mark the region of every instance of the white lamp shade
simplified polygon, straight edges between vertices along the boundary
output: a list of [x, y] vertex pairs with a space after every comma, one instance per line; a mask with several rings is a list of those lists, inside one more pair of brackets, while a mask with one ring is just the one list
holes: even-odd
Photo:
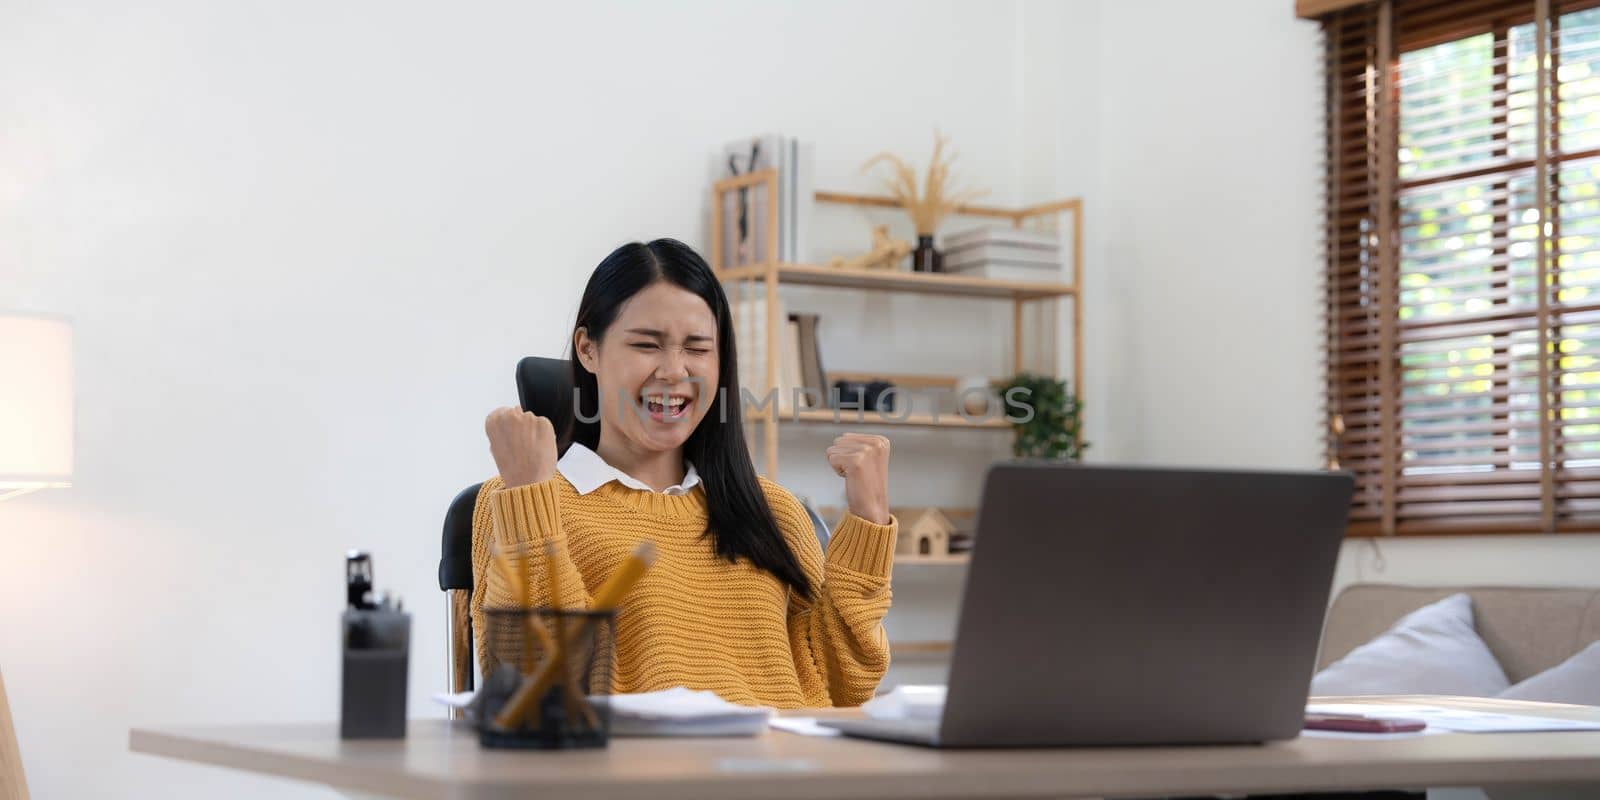
[[63, 317], [0, 311], [0, 495], [40, 488], [70, 486], [73, 471], [74, 403], [71, 324]]

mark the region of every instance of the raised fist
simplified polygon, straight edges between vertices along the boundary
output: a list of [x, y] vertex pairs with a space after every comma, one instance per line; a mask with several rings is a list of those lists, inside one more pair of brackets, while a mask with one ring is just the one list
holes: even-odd
[[835, 472], [845, 479], [847, 504], [850, 512], [863, 519], [876, 524], [888, 524], [890, 520], [887, 495], [888, 462], [890, 453], [889, 439], [879, 435], [851, 433], [838, 436], [826, 452], [828, 461]]
[[502, 407], [491, 412], [486, 419], [485, 426], [491, 452], [500, 476], [507, 488], [542, 482], [554, 476], [557, 462], [557, 443], [552, 424], [548, 419], [515, 407]]

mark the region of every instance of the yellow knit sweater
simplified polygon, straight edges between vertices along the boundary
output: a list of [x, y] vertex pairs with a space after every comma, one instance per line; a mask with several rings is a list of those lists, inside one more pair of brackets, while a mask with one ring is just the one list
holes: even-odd
[[847, 513], [823, 554], [805, 510], [787, 490], [763, 478], [760, 482], [778, 526], [814, 587], [810, 601], [792, 595], [778, 579], [742, 560], [734, 565], [716, 556], [703, 532], [708, 520], [703, 484], [678, 497], [632, 489], [613, 481], [583, 496], [560, 473], [545, 482], [507, 490], [498, 476], [486, 482], [478, 494], [473, 525], [474, 589], [470, 605], [480, 664], [486, 661], [483, 608], [514, 605], [512, 593], [489, 564], [491, 539], [507, 554], [521, 554], [537, 607], [549, 604], [544, 543], [554, 542], [563, 607], [587, 607], [592, 593], [642, 538], [657, 546], [657, 562], [624, 601], [616, 616], [613, 691], [625, 694], [680, 686], [713, 691], [731, 702], [784, 708], [858, 705], [871, 697], [889, 662], [889, 648], [881, 622], [891, 603], [890, 576], [897, 524], [877, 525]]

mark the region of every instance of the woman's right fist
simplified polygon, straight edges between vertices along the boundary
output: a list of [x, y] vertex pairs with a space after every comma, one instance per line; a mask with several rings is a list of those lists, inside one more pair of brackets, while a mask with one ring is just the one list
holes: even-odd
[[509, 488], [542, 482], [551, 478], [555, 473], [557, 461], [557, 444], [552, 424], [548, 419], [515, 407], [502, 407], [491, 412], [486, 419], [485, 428], [492, 455], [505, 486]]

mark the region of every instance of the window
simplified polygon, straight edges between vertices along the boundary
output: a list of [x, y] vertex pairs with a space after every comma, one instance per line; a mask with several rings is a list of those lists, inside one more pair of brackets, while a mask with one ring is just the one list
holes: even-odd
[[1600, 531], [1600, 0], [1562, 3], [1551, 0], [1381, 0], [1328, 13], [1323, 19], [1327, 66], [1327, 397], [1329, 461], [1358, 477], [1349, 533], [1363, 535]]

